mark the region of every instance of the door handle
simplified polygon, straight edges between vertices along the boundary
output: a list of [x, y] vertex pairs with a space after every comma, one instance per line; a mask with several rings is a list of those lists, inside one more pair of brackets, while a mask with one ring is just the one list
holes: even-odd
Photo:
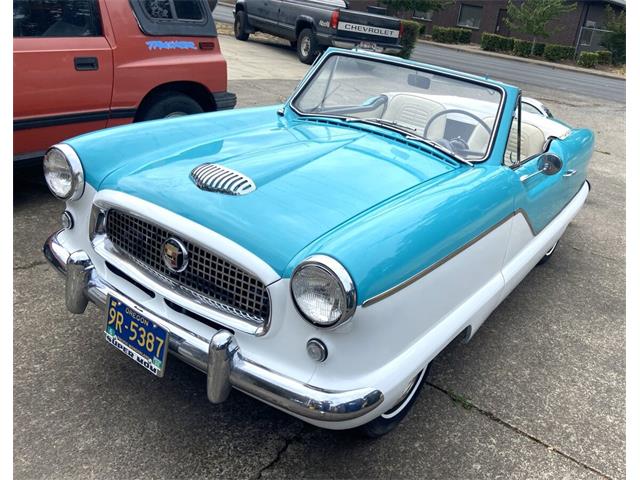
[[98, 59], [95, 57], [74, 57], [74, 64], [76, 71], [85, 71], [98, 70], [99, 66]]
[[573, 169], [569, 169], [563, 176], [564, 177], [570, 177], [577, 173], [577, 170]]

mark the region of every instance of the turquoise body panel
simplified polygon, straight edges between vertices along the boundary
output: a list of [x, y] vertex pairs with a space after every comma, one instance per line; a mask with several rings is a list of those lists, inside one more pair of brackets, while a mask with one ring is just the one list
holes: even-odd
[[[518, 180], [521, 173], [501, 165], [519, 89], [494, 81], [504, 92], [504, 106], [490, 156], [486, 161], [472, 167], [459, 163], [421, 143], [407, 140], [401, 135], [378, 127], [326, 119], [299, 118], [287, 105], [280, 116], [278, 106], [244, 109], [135, 124], [91, 133], [67, 141], [77, 152], [84, 167], [87, 182], [97, 190], [110, 189], [128, 193], [175, 212], [225, 236], [262, 258], [280, 275], [288, 278], [297, 264], [311, 254], [322, 253], [340, 260], [353, 277], [357, 289], [359, 303], [396, 285], [450, 254], [510, 215], [518, 207], [530, 209], [543, 227], [548, 212]], [[233, 196], [199, 190], [189, 176], [192, 169], [205, 162], [221, 163], [252, 178], [258, 188], [246, 196]], [[587, 130], [576, 130], [566, 139], [553, 145], [582, 169], [570, 190], [583, 182], [594, 136]], [[485, 81], [477, 77], [430, 66], [437, 71]], [[569, 193], [563, 192], [556, 201], [560, 205]], [[425, 67], [412, 61], [394, 60], [402, 63]], [[531, 169], [535, 162], [529, 162], [520, 169]]]
[[[538, 157], [533, 158], [518, 168], [513, 170], [514, 176], [515, 208], [524, 210], [535, 234], [541, 231], [569, 202], [580, 189], [586, 180], [587, 168], [594, 146], [594, 135], [589, 129], [574, 129], [565, 139], [552, 141], [548, 152], [555, 154], [563, 160], [562, 168], [557, 174], [549, 176], [539, 175], [523, 183], [518, 179], [522, 176], [532, 174], [538, 170]], [[571, 170], [575, 170], [576, 174], [569, 176], [564, 176]]]
[[[457, 164], [443, 157], [429, 156], [419, 149], [361, 129], [337, 124], [323, 124], [278, 116], [275, 107], [235, 112], [244, 121], [241, 128], [226, 128], [224, 115], [211, 114], [116, 128], [112, 131], [77, 138], [69, 142], [83, 159], [88, 181], [96, 190], [109, 189], [124, 192], [154, 203], [201, 224], [229, 238], [256, 254], [283, 276], [293, 256], [312, 241], [364, 211], [426, 181], [458, 168]], [[245, 197], [226, 195], [199, 190], [188, 175], [194, 168], [205, 162], [215, 162], [242, 172], [252, 178], [258, 189]], [[117, 152], [109, 145], [117, 145]], [[124, 159], [114, 163], [113, 158]]]

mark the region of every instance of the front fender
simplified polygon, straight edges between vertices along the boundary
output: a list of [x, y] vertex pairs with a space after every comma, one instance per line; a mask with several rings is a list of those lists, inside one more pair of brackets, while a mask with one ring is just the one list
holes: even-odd
[[512, 173], [506, 168], [487, 165], [478, 165], [472, 168], [460, 168], [421, 184], [367, 211], [329, 232], [299, 252], [288, 266], [284, 276], [290, 276], [293, 269], [303, 260], [313, 254], [324, 254], [339, 260], [349, 272], [355, 282], [359, 305], [388, 290], [446, 259], [460, 249], [497, 225], [513, 213], [514, 195], [512, 182], [507, 181]]

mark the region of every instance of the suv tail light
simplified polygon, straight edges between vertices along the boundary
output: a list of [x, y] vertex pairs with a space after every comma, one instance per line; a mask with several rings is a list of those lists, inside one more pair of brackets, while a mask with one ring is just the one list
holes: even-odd
[[402, 38], [404, 31], [404, 27], [402, 22], [400, 22], [399, 34], [399, 38]]
[[333, 30], [338, 28], [339, 18], [339, 10], [335, 9], [332, 13], [330, 21], [330, 26]]

